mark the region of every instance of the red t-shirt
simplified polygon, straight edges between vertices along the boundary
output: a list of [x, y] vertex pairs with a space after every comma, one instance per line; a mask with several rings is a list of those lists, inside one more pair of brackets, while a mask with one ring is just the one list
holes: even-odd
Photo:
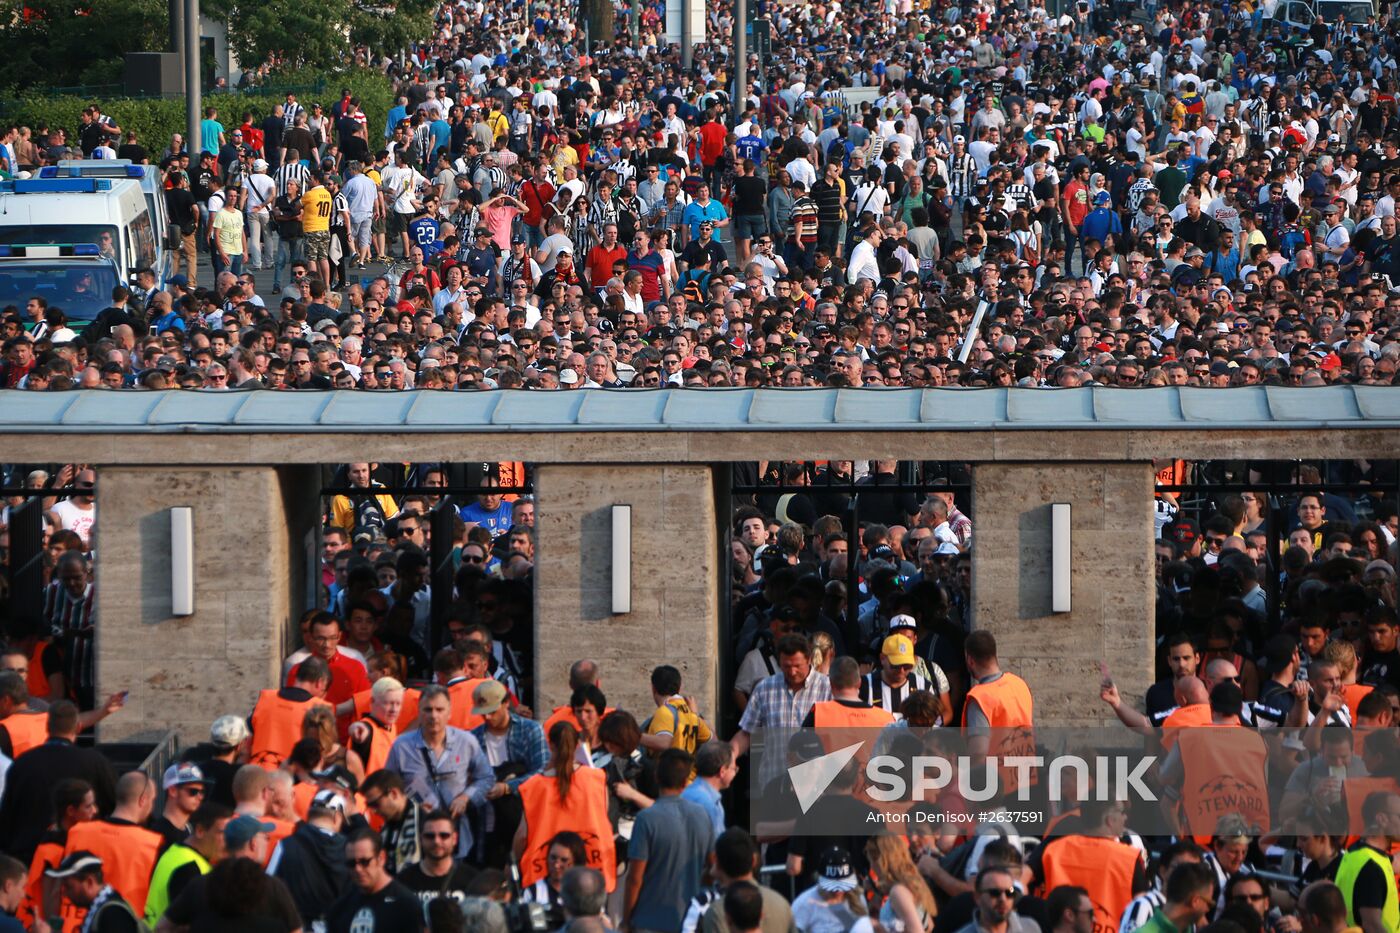
[[532, 178], [521, 185], [520, 199], [526, 206], [526, 210], [523, 216], [525, 224], [532, 227], [538, 227], [543, 221], [543, 208], [550, 203], [556, 192], [555, 187], [547, 182], [537, 184]]
[[722, 124], [712, 121], [701, 126], [699, 131], [700, 137], [700, 154], [702, 164], [708, 167], [713, 165], [719, 158], [723, 152], [727, 132]]
[[[333, 705], [352, 699], [356, 693], [372, 688], [363, 664], [346, 655], [338, 653], [328, 664], [331, 674], [331, 682], [324, 699]], [[294, 686], [300, 665], [296, 665], [289, 674], [286, 686]]]
[[587, 258], [586, 265], [593, 288], [599, 288], [604, 287], [613, 274], [612, 270], [615, 262], [626, 259], [627, 249], [619, 243], [610, 250], [599, 244], [591, 249]]

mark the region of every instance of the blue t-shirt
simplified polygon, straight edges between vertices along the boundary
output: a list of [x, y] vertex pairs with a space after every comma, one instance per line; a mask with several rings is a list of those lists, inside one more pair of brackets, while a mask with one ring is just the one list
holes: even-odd
[[740, 158], [753, 160], [756, 165], [762, 163], [763, 153], [766, 145], [760, 135], [750, 135], [738, 139], [736, 143], [736, 149]]
[[206, 152], [218, 153], [221, 147], [219, 137], [224, 131], [224, 126], [214, 119], [204, 119], [201, 123], [201, 151]]
[[694, 201], [684, 208], [682, 219], [690, 228], [691, 236], [698, 238], [700, 234], [700, 225], [704, 220], [717, 221], [727, 219], [727, 213], [720, 202], [712, 198], [702, 207], [699, 203]]
[[651, 807], [638, 814], [628, 849], [628, 858], [647, 862], [640, 893], [632, 917], [632, 928], [648, 930], [679, 930], [691, 900], [700, 890], [701, 878], [714, 837], [710, 816], [699, 806], [678, 796], [662, 796]]
[[440, 227], [437, 221], [429, 217], [421, 217], [411, 222], [408, 230], [411, 242], [422, 248], [425, 260], [431, 258], [441, 247], [439, 237]]
[[499, 507], [493, 512], [487, 512], [478, 501], [460, 508], [459, 513], [465, 523], [475, 523], [487, 529], [494, 538], [508, 531], [511, 526], [512, 504], [507, 501], [502, 501]]

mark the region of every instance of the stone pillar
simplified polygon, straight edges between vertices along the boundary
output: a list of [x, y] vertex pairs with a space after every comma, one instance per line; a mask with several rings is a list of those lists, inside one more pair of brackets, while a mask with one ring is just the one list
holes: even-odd
[[[536, 668], [537, 709], [546, 711], [568, 702], [568, 668], [576, 659], [593, 658], [600, 664], [603, 690], [610, 705], [642, 713], [650, 710], [649, 676], [654, 666], [669, 662], [681, 669], [685, 693], [694, 697], [708, 721], [715, 722], [718, 672], [719, 576], [715, 507], [709, 466], [637, 464], [588, 466], [540, 465], [535, 472], [538, 542], [535, 568]], [[611, 505], [632, 505], [632, 612], [620, 615], [611, 614]]]
[[[1101, 659], [1122, 690], [1125, 701], [1140, 705], [1141, 693], [1152, 682], [1154, 646], [1153, 474], [1150, 463], [980, 463], [973, 467], [974, 536], [972, 593], [974, 626], [995, 633], [1002, 667], [1023, 677], [1034, 691], [1037, 724], [1090, 725], [1116, 719], [1098, 697]], [[1051, 613], [1051, 503], [1071, 504], [1072, 612]]]
[[[97, 681], [99, 698], [121, 689], [130, 691], [126, 710], [101, 724], [101, 741], [153, 740], [174, 728], [185, 742], [207, 741], [210, 723], [221, 714], [247, 714], [260, 690], [275, 684], [294, 633], [294, 620], [315, 599], [319, 570], [314, 562], [319, 518], [319, 479], [316, 467], [233, 467], [227, 468], [99, 467], [97, 538]], [[193, 507], [195, 614], [183, 618], [170, 615], [170, 508]]]

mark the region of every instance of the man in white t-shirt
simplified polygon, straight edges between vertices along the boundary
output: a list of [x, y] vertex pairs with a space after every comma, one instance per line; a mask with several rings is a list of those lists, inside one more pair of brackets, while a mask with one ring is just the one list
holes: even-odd
[[91, 533], [96, 514], [93, 492], [96, 477], [93, 470], [85, 469], [77, 474], [72, 485], [73, 493], [69, 498], [56, 502], [50, 511], [55, 515], [61, 528], [76, 532], [86, 548], [91, 548]]
[[416, 214], [419, 203], [416, 196], [420, 186], [426, 183], [426, 179], [414, 168], [408, 164], [408, 153], [399, 150], [395, 155], [395, 165], [381, 170], [381, 189], [392, 204], [387, 221], [387, 235], [391, 240], [397, 236], [401, 244], [403, 257], [407, 257], [409, 253], [408, 224]]

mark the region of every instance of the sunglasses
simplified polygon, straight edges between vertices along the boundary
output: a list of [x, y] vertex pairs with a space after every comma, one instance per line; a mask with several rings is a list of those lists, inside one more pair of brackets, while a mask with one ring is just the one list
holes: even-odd
[[346, 858], [346, 864], [353, 868], [362, 868], [367, 867], [373, 863], [375, 859], [372, 857], [365, 857], [363, 858]]

